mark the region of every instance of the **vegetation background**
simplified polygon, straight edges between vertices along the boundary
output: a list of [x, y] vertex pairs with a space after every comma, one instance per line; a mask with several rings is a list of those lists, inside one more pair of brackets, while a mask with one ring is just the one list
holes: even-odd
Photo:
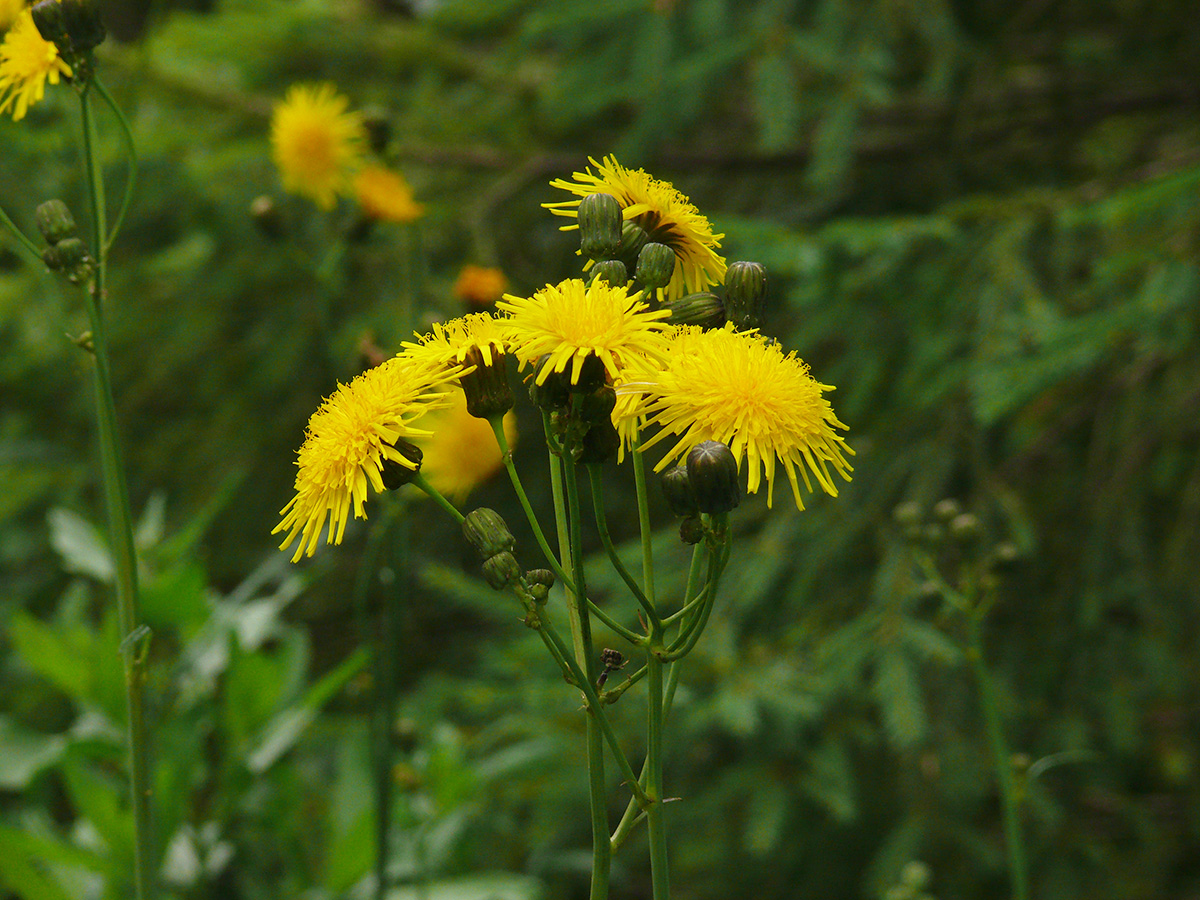
[[[589, 839], [577, 704], [532, 636], [479, 580], [456, 535], [409, 499], [312, 561], [293, 568], [268, 534], [291, 490], [294, 451], [319, 400], [360, 369], [363, 337], [391, 350], [407, 335], [399, 297], [414, 297], [417, 324], [462, 311], [450, 287], [463, 264], [500, 265], [519, 294], [578, 271], [570, 239], [538, 204], [555, 198], [547, 183], [606, 153], [676, 183], [725, 234], [728, 259], [761, 259], [773, 278], [767, 330], [812, 363], [858, 451], [854, 480], [836, 500], [816, 495], [803, 513], [751, 497], [736, 514], [740, 539], [714, 620], [691, 659], [668, 735], [674, 880], [679, 898], [912, 897], [904, 867], [922, 861], [932, 897], [1007, 897], [999, 797], [958, 621], [929, 589], [891, 512], [898, 504], [955, 498], [982, 522], [978, 548], [1015, 547], [984, 636], [1017, 773], [1034, 898], [1200, 898], [1200, 17], [1186, 0], [189, 0], [111, 0], [100, 70], [131, 119], [141, 155], [139, 191], [111, 263], [114, 378], [144, 565], [145, 616], [152, 629], [157, 815], [167, 894], [181, 898], [367, 897], [373, 873], [376, 793], [393, 790], [392, 897], [458, 900], [584, 897]], [[0, 898], [124, 898], [132, 844], [120, 730], [123, 702], [84, 358], [65, 336], [85, 329], [79, 299], [0, 235]], [[292, 82], [326, 80], [391, 124], [388, 157], [414, 185], [425, 218], [339, 242], [349, 218], [282, 195], [267, 143], [269, 112]], [[0, 121], [0, 202], [22, 224], [50, 196], [84, 208], [73, 96], [60, 86], [22, 122]], [[393, 763], [381, 783], [372, 718], [380, 669], [362, 641], [386, 596], [402, 597], [404, 617], [391, 657], [400, 690]], [[649, 896], [642, 854], [627, 851], [614, 869], [614, 896]], [[284, 236], [264, 235], [248, 212], [260, 194], [276, 198]], [[535, 423], [522, 421], [521, 465], [541, 471]], [[480, 487], [471, 503], [516, 509], [499, 483]], [[383, 568], [363, 577], [368, 538], [382, 534]], [[111, 184], [123, 177], [117, 133], [106, 130]], [[668, 514], [658, 509], [665, 555], [676, 542]], [[624, 503], [619, 538], [634, 536], [633, 502]], [[962, 559], [949, 550], [939, 560], [953, 578]]]

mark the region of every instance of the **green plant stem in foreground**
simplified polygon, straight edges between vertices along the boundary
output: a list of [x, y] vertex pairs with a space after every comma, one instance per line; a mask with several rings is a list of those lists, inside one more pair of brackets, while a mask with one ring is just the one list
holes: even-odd
[[130, 511], [111, 383], [103, 305], [106, 298], [107, 244], [103, 179], [96, 156], [95, 128], [87, 85], [80, 94], [84, 155], [93, 228], [93, 250], [97, 258], [94, 276], [85, 294], [93, 341], [98, 428], [107, 520], [116, 572], [116, 590], [126, 693], [134, 834], [134, 895], [137, 900], [148, 900], [154, 896], [154, 839], [151, 813], [152, 791], [149, 767], [150, 753], [144, 700], [147, 648], [137, 636], [148, 634], [140, 622], [136, 560]]

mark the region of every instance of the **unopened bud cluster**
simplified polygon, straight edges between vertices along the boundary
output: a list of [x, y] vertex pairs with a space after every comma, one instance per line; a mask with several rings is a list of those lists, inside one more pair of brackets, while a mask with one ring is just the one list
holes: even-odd
[[59, 199], [43, 202], [36, 210], [35, 219], [38, 228], [48, 245], [42, 252], [43, 263], [51, 270], [63, 273], [72, 284], [82, 284], [90, 278], [94, 268], [94, 261], [85, 243], [76, 236], [77, 226], [69, 208]]
[[704, 536], [705, 530], [700, 515], [727, 513], [738, 506], [742, 491], [735, 458], [727, 445], [716, 441], [706, 441], [699, 444], [689, 452], [686, 462], [664, 472], [659, 479], [665, 499], [673, 514], [680, 518], [680, 535], [682, 542], [696, 545]]
[[981, 545], [984, 534], [983, 526], [978, 516], [964, 509], [961, 503], [953, 498], [944, 498], [927, 509], [915, 501], [905, 501], [893, 509], [893, 518], [904, 538], [912, 543], [930, 550], [955, 549], [981, 553], [988, 569], [1002, 569], [1012, 566], [1021, 555], [1018, 547], [1010, 541], [1001, 541], [989, 547]]
[[468, 514], [462, 524], [463, 533], [470, 544], [475, 547], [483, 561], [482, 568], [485, 579], [492, 588], [499, 590], [516, 583], [522, 576], [522, 571], [512, 552], [515, 546], [515, 540], [502, 517], [490, 508], [479, 508]]
[[106, 38], [106, 30], [94, 0], [41, 0], [31, 7], [32, 20], [43, 39], [54, 44], [63, 60], [72, 70], [74, 79], [85, 82], [91, 75], [93, 50]]
[[550, 414], [550, 421], [557, 440], [569, 451], [576, 462], [583, 464], [598, 464], [613, 459], [620, 445], [620, 437], [612, 421], [612, 414], [616, 405], [616, 391], [608, 381], [604, 363], [596, 355], [588, 355], [583, 361], [576, 376], [572, 379], [574, 372], [573, 363], [562, 372], [544, 371], [549, 364], [548, 354], [540, 359], [530, 382], [529, 395], [537, 406]]

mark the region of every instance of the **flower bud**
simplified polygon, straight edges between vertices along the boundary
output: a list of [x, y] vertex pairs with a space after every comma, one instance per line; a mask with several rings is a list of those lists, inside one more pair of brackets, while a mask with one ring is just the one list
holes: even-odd
[[686, 466], [681, 464], [663, 472], [660, 476], [660, 484], [669, 507], [674, 515], [681, 517], [691, 516], [697, 513], [696, 499], [692, 492]]
[[459, 380], [466, 398], [467, 409], [470, 415], [477, 418], [488, 419], [501, 415], [513, 408], [515, 400], [509, 381], [505, 354], [493, 344], [491, 365], [486, 364], [482, 351], [477, 347], [471, 347], [466, 354], [465, 361], [468, 366], [474, 366], [474, 370], [461, 376]]
[[725, 278], [725, 310], [728, 321], [733, 322], [736, 328], [743, 330], [759, 327], [764, 309], [767, 295], [767, 274], [765, 266], [756, 262], [735, 262], [729, 265]]
[[482, 564], [482, 568], [485, 579], [493, 589], [500, 590], [518, 581], [521, 576], [520, 566], [511, 552], [507, 551], [502, 551], [486, 559]]
[[595, 263], [590, 272], [593, 280], [599, 279], [614, 287], [626, 287], [629, 281], [627, 268], [624, 262], [618, 259], [603, 259]]
[[92, 274], [94, 262], [84, 242], [78, 238], [68, 237], [60, 240], [52, 246], [45, 248], [42, 253], [42, 260], [49, 270], [61, 272], [74, 284], [80, 284], [88, 280]]
[[675, 252], [665, 244], [650, 242], [643, 246], [638, 256], [635, 278], [641, 284], [649, 288], [662, 288], [669, 284], [676, 266]]
[[565, 408], [569, 401], [569, 379], [567, 374], [562, 372], [546, 371], [543, 379], [543, 372], [549, 365], [549, 354], [545, 354], [538, 361], [535, 367], [534, 377], [529, 380], [529, 395], [532, 402], [542, 410], [553, 410]]
[[483, 559], [487, 560], [500, 553], [511, 551], [515, 546], [515, 540], [502, 517], [492, 509], [480, 508], [473, 511], [466, 516], [462, 525], [464, 536], [477, 550]]
[[741, 496], [736, 460], [728, 446], [716, 441], [705, 441], [693, 448], [688, 455], [686, 464], [689, 481], [700, 512], [711, 514], [726, 513], [738, 506]]
[[628, 220], [623, 223], [620, 243], [617, 255], [628, 265], [635, 264], [642, 248], [649, 240], [649, 234], [639, 225], [635, 221]]
[[606, 418], [590, 427], [582, 438], [576, 458], [577, 462], [581, 464], [597, 464], [606, 462], [615, 457], [621, 442], [619, 434], [610, 419]]
[[950, 536], [953, 540], [963, 543], [970, 543], [979, 537], [981, 528], [978, 517], [971, 513], [961, 513], [951, 520], [948, 527]]
[[918, 525], [921, 521], [923, 517], [923, 511], [921, 505], [915, 501], [906, 501], [897, 505], [893, 510], [892, 516], [895, 522], [899, 525], [903, 526]]
[[90, 0], [61, 0], [64, 27], [72, 50], [77, 54], [88, 52], [105, 40], [106, 29], [101, 19], [97, 4]]
[[612, 386], [604, 384], [591, 393], [578, 395], [577, 405], [575, 409], [576, 416], [583, 421], [593, 424], [611, 419], [611, 415], [616, 406], [616, 392]]
[[40, 204], [36, 209], [35, 220], [39, 231], [48, 244], [55, 245], [63, 239], [73, 237], [77, 229], [75, 221], [69, 209], [62, 200], [53, 199]]
[[402, 486], [411, 482], [420, 469], [423, 458], [423, 451], [415, 445], [399, 437], [392, 446], [406, 459], [416, 466], [412, 469], [392, 459], [384, 458], [381, 469], [381, 478], [385, 488], [389, 490], [395, 490]]
[[680, 521], [679, 532], [681, 542], [691, 545], [697, 544], [704, 538], [704, 530], [702, 522], [697, 515], [690, 515], [685, 517]]
[[555, 582], [555, 577], [552, 571], [545, 569], [535, 569], [525, 572], [524, 579], [528, 590], [534, 601], [540, 605], [548, 602], [549, 590]]
[[591, 259], [600, 259], [610, 257], [616, 254], [621, 239], [623, 219], [621, 206], [615, 197], [605, 193], [595, 193], [583, 196], [578, 208], [578, 217], [582, 254]]
[[698, 325], [705, 329], [719, 327], [725, 322], [725, 310], [722, 301], [716, 294], [709, 292], [696, 292], [662, 305], [671, 312], [667, 322], [673, 325]]
[[605, 385], [607, 377], [604, 363], [596, 354], [589, 353], [584, 359], [579, 369], [578, 375], [574, 377], [574, 363], [569, 367], [573, 377], [569, 390], [573, 393], [591, 393]]
[[36, 28], [43, 39], [58, 46], [66, 44], [68, 40], [63, 5], [56, 0], [41, 0], [30, 7], [31, 15]]

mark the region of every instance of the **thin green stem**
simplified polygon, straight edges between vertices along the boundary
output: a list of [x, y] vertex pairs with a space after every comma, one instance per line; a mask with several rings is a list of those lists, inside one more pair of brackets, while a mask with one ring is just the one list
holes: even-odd
[[149, 738], [145, 717], [146, 646], [130, 646], [138, 643], [136, 635], [149, 633], [140, 620], [135, 547], [109, 367], [107, 340], [102, 304], [105, 298], [107, 257], [104, 209], [104, 186], [96, 155], [94, 123], [88, 88], [80, 94], [84, 154], [93, 228], [93, 244], [97, 259], [94, 274], [85, 296], [93, 337], [98, 428], [107, 520], [115, 563], [118, 617], [122, 640], [134, 827], [134, 895], [137, 900], [148, 900], [154, 896], [155, 849], [151, 814], [152, 798]]
[[720, 578], [728, 562], [731, 550], [731, 544], [726, 533], [725, 542], [720, 545], [717, 552], [710, 552], [707, 581], [704, 591], [705, 601], [698, 614], [683, 627], [666, 653], [662, 657], [664, 661], [676, 661], [687, 655], [693, 648], [703, 632], [714, 606]]
[[640, 448], [640, 441], [636, 441], [631, 454], [634, 468], [636, 493], [639, 515], [639, 523], [643, 561], [643, 580], [645, 597], [652, 608], [657, 608], [654, 581], [652, 542], [652, 532], [650, 523], [648, 495], [643, 455]]
[[11, 219], [4, 210], [0, 206], [0, 224], [3, 224], [13, 235], [22, 246], [32, 255], [40, 260], [42, 251]]
[[110, 250], [124, 220], [131, 201], [136, 181], [138, 159], [135, 142], [128, 122], [120, 108], [98, 77], [93, 76], [91, 84], [98, 92], [117, 120], [120, 127], [127, 154], [127, 174], [125, 188], [117, 215], [106, 237], [105, 252]]
[[424, 492], [432, 499], [449, 515], [460, 525], [465, 521], [465, 516], [425, 479], [418, 469], [414, 474], [410, 483]]
[[[663, 814], [663, 663], [655, 651], [661, 648], [661, 631], [652, 634], [652, 646], [647, 662], [648, 707], [647, 728], [646, 790], [651, 802], [646, 808], [646, 816], [651, 869], [652, 897], [656, 900], [669, 900], [670, 887], [665, 818]], [[659, 643], [658, 649], [653, 643]]]
[[983, 654], [982, 627], [983, 616], [974, 610], [968, 617], [968, 655], [977, 683], [987, 736], [999, 784], [1010, 880], [1014, 900], [1028, 900], [1028, 878], [1021, 829], [1017, 788], [1013, 774], [1011, 757], [1003, 731], [1003, 726], [994, 686]]
[[700, 574], [702, 567], [704, 545], [698, 543], [694, 547], [684, 594], [684, 605], [676, 612], [663, 619], [663, 625], [669, 625], [684, 617], [702, 602], [702, 594], [697, 591]]
[[597, 528], [603, 545], [614, 568], [630, 590], [652, 625], [659, 624], [657, 612], [645, 594], [622, 562], [613, 543], [607, 522], [602, 477], [598, 466], [588, 465], [587, 469], [591, 488], [593, 504]]

